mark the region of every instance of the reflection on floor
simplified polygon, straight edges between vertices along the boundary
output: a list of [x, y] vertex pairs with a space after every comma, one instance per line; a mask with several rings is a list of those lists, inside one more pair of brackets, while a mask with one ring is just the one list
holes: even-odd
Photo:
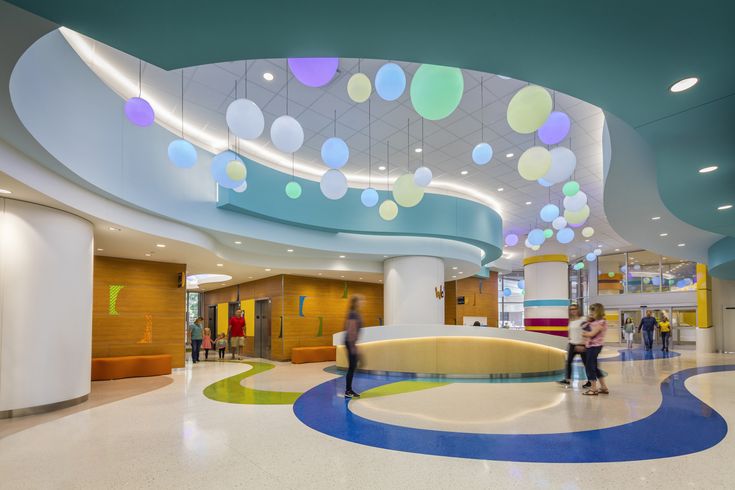
[[[358, 374], [355, 386], [366, 391], [363, 399], [348, 401], [341, 397], [344, 382], [338, 374], [324, 371], [331, 363], [296, 365], [269, 362], [277, 367], [242, 377], [252, 366], [243, 363], [215, 362], [196, 364], [166, 377], [123, 380], [133, 386], [164, 380], [168, 384], [100, 405], [84, 404], [71, 411], [0, 422], [0, 472], [3, 488], [195, 487], [215, 483], [222, 487], [275, 488], [539, 488], [619, 488], [627, 486], [717, 488], [735, 487], [735, 474], [729, 470], [735, 447], [725, 424], [735, 422], [735, 361], [732, 355], [699, 355], [687, 350], [678, 357], [615, 361], [616, 349], [607, 349], [612, 358], [604, 363], [612, 393], [608, 396], [582, 397], [578, 384], [567, 390], [550, 381], [517, 383], [459, 382], [452, 380], [382, 380]], [[240, 378], [236, 383], [253, 391], [304, 393], [293, 406], [226, 403], [208, 398], [203, 391], [220, 380]], [[574, 465], [551, 463], [526, 463], [517, 461], [622, 461], [614, 463], [585, 463]], [[491, 444], [474, 445], [473, 438], [498, 438]], [[361, 440], [367, 434], [391, 444]], [[477, 452], [496, 447], [490, 459]], [[453, 453], [455, 457], [428, 455]], [[452, 439], [461, 433], [466, 440]], [[414, 434], [406, 439], [402, 430]], [[577, 434], [592, 434], [583, 440]]]

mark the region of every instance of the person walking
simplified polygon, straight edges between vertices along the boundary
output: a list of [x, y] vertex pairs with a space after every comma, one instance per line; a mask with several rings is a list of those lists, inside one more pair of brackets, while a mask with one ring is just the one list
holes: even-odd
[[668, 318], [664, 315], [660, 323], [658, 323], [661, 336], [662, 346], [662, 352], [669, 352], [669, 344], [671, 336], [671, 325]]
[[[557, 382], [565, 386], [571, 385], [572, 375], [572, 367], [574, 358], [579, 355], [585, 365], [586, 340], [582, 337], [583, 326], [589, 320], [585, 317], [580, 317], [579, 312], [579, 307], [575, 304], [571, 304], [568, 309], [569, 315], [568, 338], [568, 348], [565, 369], [566, 378]], [[589, 382], [587, 382], [583, 387], [588, 387]]]
[[213, 349], [213, 343], [211, 337], [211, 331], [209, 327], [205, 327], [203, 330], [203, 337], [202, 341], [201, 348], [204, 349], [205, 355], [205, 360], [208, 360], [208, 356], [209, 350]]
[[627, 343], [627, 349], [632, 349], [633, 343], [633, 339], [635, 328], [632, 318], [627, 317], [623, 326], [623, 331], [624, 337]]
[[241, 358], [241, 353], [244, 354], [245, 340], [245, 329], [246, 323], [241, 309], [237, 309], [234, 316], [229, 320], [228, 335], [230, 339], [230, 346], [233, 361], [237, 355], [238, 359]]
[[362, 327], [362, 319], [360, 313], [362, 298], [358, 296], [354, 296], [350, 298], [348, 315], [345, 324], [345, 345], [348, 355], [348, 370], [346, 378], [345, 398], [360, 397], [360, 394], [354, 391], [352, 386], [354, 374], [358, 363], [358, 351], [356, 345], [359, 336], [359, 332]]
[[591, 383], [590, 388], [582, 394], [587, 395], [609, 394], [608, 388], [604, 379], [605, 375], [598, 367], [598, 357], [602, 348], [607, 328], [604, 306], [598, 303], [590, 305], [590, 316], [592, 320], [590, 324], [590, 331], [583, 331], [581, 335], [587, 339], [586, 346], [586, 366], [587, 377]]
[[656, 318], [652, 316], [652, 312], [649, 310], [646, 311], [646, 316], [642, 318], [638, 328], [638, 332], [643, 331], [643, 335], [645, 346], [646, 351], [651, 351], [653, 346], [653, 334], [654, 330], [657, 326], [657, 322]]
[[194, 323], [189, 326], [188, 330], [189, 342], [191, 345], [191, 352], [192, 362], [195, 363], [199, 362], [199, 357], [200, 349], [203, 337], [203, 317], [199, 316]]

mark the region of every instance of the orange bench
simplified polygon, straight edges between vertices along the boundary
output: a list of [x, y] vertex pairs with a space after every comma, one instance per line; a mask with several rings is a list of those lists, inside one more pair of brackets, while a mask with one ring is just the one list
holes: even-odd
[[171, 374], [171, 355], [162, 354], [160, 355], [143, 355], [100, 358], [93, 358], [91, 368], [91, 377], [92, 381], [103, 380], [108, 380], [133, 377], [153, 376]]
[[292, 349], [291, 362], [294, 364], [317, 362], [334, 361], [336, 360], [336, 346], [316, 346], [314, 347], [296, 347]]

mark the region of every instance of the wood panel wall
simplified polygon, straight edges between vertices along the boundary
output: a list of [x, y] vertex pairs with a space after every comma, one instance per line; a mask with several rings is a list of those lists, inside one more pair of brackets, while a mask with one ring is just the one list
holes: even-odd
[[[94, 262], [92, 357], [113, 357], [131, 355], [171, 354], [173, 367], [183, 367], [185, 358], [186, 300], [185, 287], [178, 287], [179, 274], [185, 275], [186, 265], [167, 263], [122, 259], [96, 256]], [[110, 286], [122, 286], [117, 297], [115, 309], [111, 311]]]
[[[463, 316], [476, 316], [487, 317], [488, 325], [494, 327], [498, 326], [498, 299], [497, 272], [491, 272], [489, 278], [471, 277], [445, 283], [445, 323], [451, 325], [462, 325]], [[465, 305], [457, 305], [457, 297], [465, 296]]]
[[[245, 283], [204, 293], [202, 299], [203, 315], [208, 324], [208, 306], [219, 303], [268, 298], [271, 302], [271, 357], [275, 360], [290, 360], [292, 347], [332, 345], [332, 334], [342, 330], [348, 307], [348, 298], [356, 293], [365, 297], [363, 315], [365, 326], [373, 326], [383, 324], [383, 286], [378, 284], [286, 275], [280, 275], [264, 279]], [[246, 337], [246, 355], [254, 354], [254, 337]], [[301, 317], [299, 307], [301, 296], [305, 297]], [[281, 337], [281, 321], [283, 321], [283, 334]]]

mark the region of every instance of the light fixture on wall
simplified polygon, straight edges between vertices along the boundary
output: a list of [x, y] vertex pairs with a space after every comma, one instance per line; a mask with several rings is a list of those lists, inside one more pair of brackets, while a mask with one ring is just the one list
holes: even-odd
[[184, 72], [182, 68], [181, 75], [181, 138], [173, 140], [168, 146], [167, 152], [169, 160], [178, 168], [191, 168], [196, 164], [197, 158], [197, 152], [194, 146], [185, 139], [184, 128]]
[[139, 93], [137, 97], [131, 97], [126, 101], [124, 111], [128, 120], [137, 126], [144, 127], [150, 126], [155, 121], [155, 113], [149, 102], [142, 97], [142, 60], [139, 59]]

